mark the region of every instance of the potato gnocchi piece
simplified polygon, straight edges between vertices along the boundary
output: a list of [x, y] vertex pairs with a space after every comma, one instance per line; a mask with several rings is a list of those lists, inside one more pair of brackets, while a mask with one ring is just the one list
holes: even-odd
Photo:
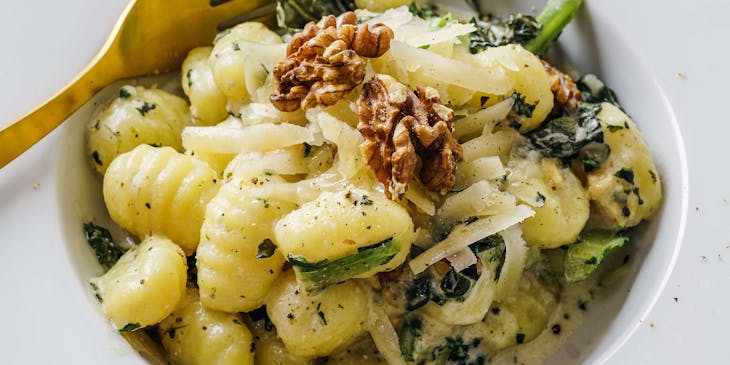
[[368, 303], [367, 294], [353, 281], [332, 285], [317, 294], [307, 293], [306, 289], [298, 283], [291, 270], [281, 277], [271, 289], [266, 304], [267, 312], [287, 350], [296, 355], [308, 358], [326, 356], [335, 351], [344, 348], [365, 333], [365, 326], [368, 316]]
[[207, 308], [200, 302], [196, 288], [188, 288], [185, 297], [173, 312], [158, 325], [158, 332], [163, 346], [167, 352], [171, 363], [178, 365], [193, 365], [204, 364], [233, 365], [254, 364], [254, 355], [255, 347], [252, 335], [238, 314], [226, 313]]
[[637, 126], [629, 117], [613, 104], [601, 103], [601, 110], [597, 115], [604, 132], [604, 141], [609, 145], [611, 152], [607, 160], [603, 162], [598, 170], [587, 174], [587, 186], [594, 213], [591, 221], [591, 225], [609, 229], [620, 229], [635, 226], [644, 219], [651, 217], [659, 207], [662, 199], [662, 184], [648, 147]]
[[243, 312], [255, 309], [262, 305], [271, 285], [280, 274], [285, 259], [278, 247], [278, 242], [273, 231], [273, 225], [280, 217], [297, 207], [294, 203], [278, 200], [274, 197], [259, 194], [253, 187], [258, 186], [258, 182], [283, 183], [283, 179], [277, 175], [267, 176], [263, 171], [259, 171], [259, 175], [232, 180], [224, 185], [216, 196], [208, 204], [200, 235], [200, 244], [197, 251], [198, 282], [202, 302], [207, 307], [228, 312]]
[[88, 140], [88, 148], [92, 164], [97, 171], [103, 175], [111, 162], [119, 155], [129, 151], [141, 144], [146, 144], [158, 146], [169, 146], [179, 151], [182, 150], [181, 132], [184, 127], [190, 124], [190, 118], [187, 104], [182, 98], [161, 90], [130, 86], [123, 86], [115, 99], [96, 114], [87, 128]]
[[524, 133], [536, 128], [542, 123], [553, 108], [554, 99], [549, 78], [539, 58], [519, 45], [510, 44], [503, 46], [489, 48], [475, 56], [478, 63], [484, 67], [501, 69], [504, 73], [514, 81], [514, 86], [508, 94], [517, 93], [525, 99], [513, 106], [513, 110], [519, 115], [520, 126], [519, 131]]
[[164, 235], [180, 245], [189, 256], [197, 247], [206, 204], [218, 191], [218, 174], [205, 163], [189, 156], [178, 153], [170, 147], [155, 148], [148, 145], [140, 145], [131, 151], [117, 157], [110, 165], [104, 176], [103, 187], [104, 201], [112, 219], [125, 229], [140, 237], [152, 234]]
[[[306, 203], [277, 222], [274, 233], [280, 249], [297, 270], [297, 278], [307, 285], [308, 289], [318, 289], [332, 282], [336, 283], [352, 277], [362, 278], [371, 276], [378, 272], [392, 270], [404, 262], [414, 238], [413, 223], [409, 214], [403, 207], [389, 200], [381, 193], [370, 192], [352, 187], [338, 192], [324, 192], [316, 199]], [[349, 263], [349, 258], [359, 259]]]
[[100, 277], [91, 280], [91, 284], [101, 302], [104, 313], [110, 319], [118, 331], [130, 331], [156, 324], [170, 314], [184, 296], [187, 277], [187, 267], [185, 255], [179, 247], [167, 238], [156, 236], [148, 236], [143, 242], [127, 251], [109, 271]]
[[228, 99], [231, 109], [235, 110], [252, 96], [252, 86], [263, 86], [268, 75], [277, 61], [285, 56], [285, 46], [282, 39], [263, 24], [255, 22], [245, 22], [225, 31], [217, 36], [209, 59], [209, 63], [215, 82], [219, 89]]
[[508, 165], [509, 174], [507, 191], [513, 194], [526, 203], [534, 207], [535, 215], [522, 222], [523, 237], [530, 247], [553, 248], [574, 242], [584, 227], [589, 217], [590, 209], [588, 194], [578, 179], [569, 169], [557, 167], [555, 160], [544, 158], [539, 161], [515, 158]]
[[190, 51], [182, 64], [182, 78], [181, 82], [183, 90], [190, 100], [190, 113], [197, 124], [206, 126], [215, 124], [224, 120], [228, 115], [226, 109], [227, 101], [226, 97], [218, 88], [214, 80], [211, 68], [208, 61], [210, 57], [213, 47], [199, 47]]

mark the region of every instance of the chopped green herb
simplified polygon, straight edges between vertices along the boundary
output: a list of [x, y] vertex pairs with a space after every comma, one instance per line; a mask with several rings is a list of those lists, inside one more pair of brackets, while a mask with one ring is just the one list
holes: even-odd
[[268, 238], [258, 245], [258, 250], [256, 256], [255, 256], [257, 259], [268, 258], [272, 256], [277, 248], [275, 244], [269, 239]]
[[306, 143], [303, 143], [304, 152], [304, 156], [305, 158], [309, 156], [311, 152], [312, 146], [309, 144], [305, 142]]
[[597, 170], [600, 166], [600, 162], [597, 161], [591, 158], [587, 157], [583, 159], [583, 165], [585, 172], [591, 172]]
[[622, 209], [622, 213], [624, 217], [628, 217], [632, 214], [631, 213], [630, 209], [626, 206], [625, 205]]
[[546, 197], [542, 194], [539, 192], [537, 192], [536, 201], [537, 204], [541, 205], [545, 203], [545, 201]]
[[516, 114], [530, 118], [536, 107], [536, 104], [530, 104], [525, 101], [525, 97], [519, 93], [515, 93], [511, 96], [514, 100], [513, 110]]
[[103, 165], [103, 163], [100, 158], [97, 150], [94, 150], [91, 155], [96, 164], [101, 165], [99, 166]]
[[122, 88], [119, 90], [119, 94], [118, 94], [120, 98], [124, 98], [125, 99], [132, 95], [131, 94], [126, 88]]
[[617, 125], [607, 125], [606, 128], [609, 132], [614, 133], [620, 130], [626, 129], [623, 127], [625, 126]]
[[654, 171], [650, 169], [649, 172], [650, 175], [653, 183], [656, 183], [657, 181], [657, 176]]
[[188, 87], [191, 88], [193, 84], [191, 76], [192, 76], [193, 69], [188, 69], [186, 73]]
[[326, 320], [324, 312], [323, 313], [320, 309], [321, 305], [321, 301], [317, 306], [317, 313], [323, 325], [327, 326], [327, 320]]
[[99, 289], [97, 285], [95, 283], [91, 282], [90, 281], [90, 285], [93, 291], [95, 297], [99, 303], [103, 303], [103, 299], [100, 293], [99, 294]]
[[141, 327], [139, 323], [126, 323], [122, 328], [117, 331], [122, 332], [128, 332], [133, 331], [140, 328]]
[[363, 205], [372, 205], [373, 203], [373, 201], [366, 196], [368, 195], [363, 195], [361, 199], [360, 200], [360, 204]]
[[524, 333], [517, 333], [516, 336], [516, 343], [519, 344], [523, 344], [526, 336]]
[[424, 45], [418, 47], [421, 49], [422, 49], [426, 50], [430, 48], [430, 45], [428, 44]]
[[634, 184], [635, 183], [633, 170], [630, 168], [624, 167], [615, 173], [615, 176], [624, 180], [630, 183], [630, 184]]
[[125, 252], [126, 250], [114, 243], [110, 232], [106, 229], [91, 222], [87, 223], [84, 223], [83, 226], [85, 237], [90, 246], [94, 249], [98, 262], [107, 268], [111, 268]]
[[144, 102], [142, 106], [138, 108], [136, 108], [139, 113], [143, 116], [146, 116], [147, 113], [152, 110], [156, 108], [156, 104], [147, 102]]
[[180, 329], [184, 328], [188, 326], [186, 323], [185, 325], [183, 325], [171, 327], [165, 331], [168, 336], [170, 339], [174, 339], [176, 335], [176, 331]]

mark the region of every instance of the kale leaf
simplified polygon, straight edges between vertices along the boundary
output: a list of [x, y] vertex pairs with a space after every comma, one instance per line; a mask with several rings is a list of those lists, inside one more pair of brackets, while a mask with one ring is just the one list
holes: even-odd
[[528, 133], [527, 136], [534, 147], [534, 149], [549, 157], [565, 158], [569, 158], [577, 154], [581, 148], [592, 142], [603, 142], [603, 132], [599, 121], [596, 116], [600, 109], [600, 105], [596, 104], [583, 104], [575, 115], [566, 115], [551, 120], [545, 123], [538, 128]]
[[619, 102], [615, 92], [610, 88], [601, 80], [593, 74], [586, 74], [580, 78], [576, 84], [581, 93], [582, 100], [586, 103], [595, 103], [608, 102], [618, 107], [623, 110], [623, 109]]
[[98, 226], [91, 222], [88, 223], [84, 223], [83, 226], [85, 237], [90, 246], [94, 249], [98, 262], [107, 269], [112, 267], [127, 250], [117, 245], [113, 240], [110, 232], [105, 227]]
[[474, 54], [482, 51], [490, 47], [496, 47], [513, 43], [524, 44], [529, 42], [537, 36], [542, 26], [534, 17], [522, 14], [512, 14], [505, 21], [497, 17], [492, 17], [488, 20], [481, 20], [473, 17], [470, 21], [477, 29], [469, 35], [470, 39], [470, 52]]
[[331, 14], [337, 16], [348, 11], [356, 10], [356, 6], [353, 0], [277, 0], [277, 5], [276, 9], [278, 25], [282, 28], [289, 30], [298, 30], [303, 29], [306, 24], [310, 22], [317, 22], [324, 16]]

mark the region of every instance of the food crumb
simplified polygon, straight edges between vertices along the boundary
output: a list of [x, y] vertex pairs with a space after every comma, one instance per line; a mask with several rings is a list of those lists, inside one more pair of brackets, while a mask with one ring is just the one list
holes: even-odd
[[681, 79], [685, 79], [686, 77], [686, 75], [682, 72], [681, 71], [677, 73], [677, 76]]
[[653, 322], [649, 324], [652, 329], [653, 327], [654, 329], [655, 325]]
[[34, 182], [33, 187], [34, 190], [38, 190], [40, 186], [40, 184], [39, 183], [35, 183]]
[[679, 301], [678, 297], [675, 297], [673, 298], [674, 302], [678, 302]]
[[702, 261], [707, 261], [707, 257], [703, 255], [701, 256], [700, 257]]

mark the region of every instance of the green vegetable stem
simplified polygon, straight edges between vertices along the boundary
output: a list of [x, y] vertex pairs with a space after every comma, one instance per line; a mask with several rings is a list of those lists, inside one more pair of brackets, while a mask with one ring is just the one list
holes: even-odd
[[536, 38], [535, 38], [525, 45], [525, 49], [539, 55], [545, 51], [551, 43], [555, 40], [566, 25], [570, 22], [581, 5], [582, 0], [549, 0], [542, 12], [536, 19], [542, 26]]

